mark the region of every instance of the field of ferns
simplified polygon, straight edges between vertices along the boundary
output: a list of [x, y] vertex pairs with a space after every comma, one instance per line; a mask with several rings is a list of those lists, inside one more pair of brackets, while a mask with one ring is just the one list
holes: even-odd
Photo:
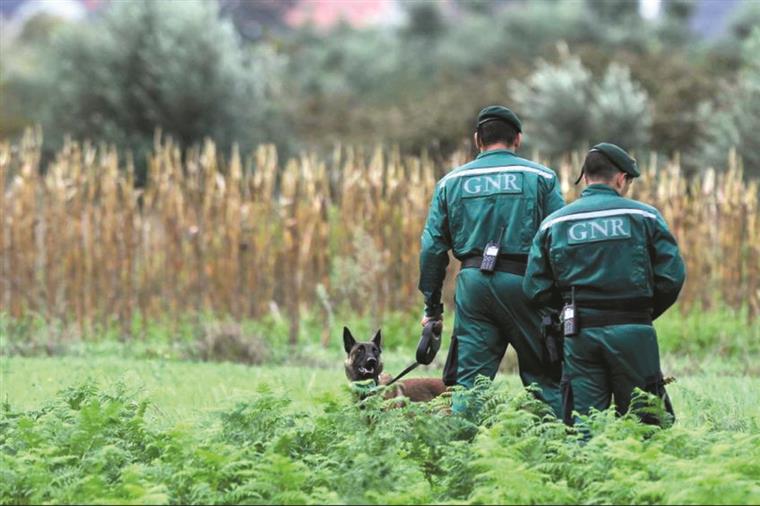
[[[143, 178], [129, 157], [107, 147], [69, 143], [48, 163], [42, 164], [41, 135], [32, 131], [19, 143], [0, 142], [0, 504], [73, 503], [188, 504], [424, 503], [759, 504], [760, 495], [760, 182], [743, 178], [740, 161], [727, 154], [727, 168], [686, 174], [677, 160], [637, 154], [644, 175], [634, 183], [632, 196], [659, 208], [677, 238], [687, 264], [687, 282], [677, 305], [656, 322], [665, 374], [677, 377], [669, 387], [677, 420], [667, 430], [641, 425], [632, 414], [617, 419], [612, 411], [594, 413], [584, 421], [591, 436], [566, 428], [518, 384], [514, 356], [509, 353], [495, 382], [481, 381], [474, 391], [484, 406], [473, 420], [448, 414], [449, 397], [389, 409], [378, 396], [359, 403], [343, 375], [342, 325], [365, 339], [382, 327], [386, 370], [394, 375], [410, 362], [418, 335], [421, 298], [417, 290], [419, 238], [435, 180], [470, 156], [462, 151], [446, 161], [433, 154], [408, 157], [391, 147], [335, 147], [331, 153], [310, 152], [286, 161], [269, 145], [250, 153], [220, 152], [212, 142], [185, 152], [158, 134]], [[580, 192], [572, 183], [583, 154], [570, 154], [556, 167], [567, 202]], [[412, 375], [440, 375], [449, 334], [435, 362]], [[450, 308], [456, 266], [450, 265], [445, 293]], [[452, 328], [452, 315], [446, 312], [446, 332]], [[660, 410], [650, 398], [643, 409]]]

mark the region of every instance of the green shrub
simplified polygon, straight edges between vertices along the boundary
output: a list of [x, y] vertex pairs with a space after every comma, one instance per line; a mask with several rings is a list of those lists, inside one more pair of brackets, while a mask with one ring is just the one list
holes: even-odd
[[137, 155], [135, 161], [142, 167], [158, 128], [188, 147], [210, 136], [228, 148], [235, 140], [248, 147], [273, 140], [273, 133], [281, 123], [281, 114], [274, 114], [279, 64], [273, 53], [264, 49], [249, 51], [243, 48], [230, 22], [220, 19], [214, 3], [195, 0], [179, 2], [156, 2], [141, 0], [133, 2], [115, 2], [94, 20], [62, 26], [53, 33], [49, 46], [42, 46], [43, 62], [30, 79], [46, 86], [25, 104], [28, 110], [36, 110], [35, 119], [44, 123], [46, 132], [54, 139], [47, 147], [59, 145], [64, 135], [110, 143], [129, 148]]
[[743, 66], [735, 83], [725, 83], [714, 102], [702, 104], [701, 117], [704, 132], [701, 147], [701, 157], [716, 168], [723, 168], [727, 166], [726, 153], [733, 148], [744, 162], [745, 173], [751, 176], [760, 175], [760, 141], [757, 133], [760, 128], [760, 28], [756, 28], [742, 45]]
[[591, 438], [584, 441], [551, 416], [531, 394], [479, 381], [475, 391], [484, 407], [475, 423], [445, 413], [446, 399], [388, 409], [388, 402], [376, 396], [368, 398], [361, 408], [346, 395], [318, 400], [319, 411], [313, 414], [288, 408], [288, 401], [263, 388], [255, 397], [212, 415], [198, 425], [181, 424], [164, 430], [153, 427], [144, 417], [148, 403], [118, 385], [104, 390], [90, 383], [66, 389], [40, 409], [20, 413], [5, 405], [0, 415], [0, 500], [4, 504], [99, 502], [238, 504], [374, 503], [413, 504], [440, 502], [499, 503], [753, 503], [760, 495], [760, 440], [755, 432], [675, 427], [667, 430], [640, 424], [635, 416], [615, 417], [613, 409], [583, 418]]
[[653, 119], [652, 114], [652, 107], [647, 92], [636, 82], [632, 80], [630, 70], [626, 67], [612, 62], [601, 81], [592, 86], [591, 95], [593, 99], [588, 111], [592, 132], [591, 140], [594, 144], [601, 141], [611, 142], [629, 149], [643, 147], [649, 142]]
[[588, 112], [591, 101], [590, 90], [592, 75], [583, 65], [579, 58], [567, 55], [558, 66], [541, 60], [527, 82], [513, 81], [510, 86], [516, 104], [516, 108], [526, 119], [526, 140], [532, 143], [544, 153], [555, 155], [569, 151], [590, 141], [590, 120]]
[[[31, 314], [18, 320], [0, 313], [0, 351], [8, 356], [41, 356], [107, 354], [115, 352], [127, 356], [141, 358], [167, 358], [181, 360], [227, 361], [254, 364], [272, 364], [295, 363], [318, 367], [333, 367], [337, 356], [343, 354], [342, 328], [347, 325], [358, 340], [369, 340], [376, 330], [381, 329], [384, 350], [400, 354], [411, 361], [420, 336], [420, 314], [416, 312], [387, 312], [382, 316], [373, 310], [355, 311], [350, 308], [335, 312], [329, 320], [319, 311], [305, 312], [302, 316], [297, 348], [289, 345], [289, 321], [275, 312], [260, 319], [235, 322], [228, 318], [214, 315], [188, 315], [171, 319], [145, 322], [136, 316], [131, 334], [139, 339], [123, 342], [118, 324], [81, 330], [73, 324], [66, 325]], [[749, 320], [747, 309], [738, 311], [720, 305], [709, 310], [693, 309], [685, 314], [674, 307], [655, 322], [661, 352], [665, 355], [688, 356], [699, 358], [717, 356], [744, 360], [760, 353], [760, 320]], [[446, 311], [445, 317], [444, 343], [437, 360], [444, 360], [453, 324], [453, 311]]]
[[752, 357], [760, 353], [760, 320], [750, 321], [746, 310], [736, 311], [726, 307], [720, 307], [706, 312], [696, 308], [685, 315], [674, 308], [667, 312], [655, 322], [660, 348], [663, 353], [698, 356], [696, 357], [715, 355], [734, 357]]
[[647, 92], [631, 78], [630, 71], [627, 67], [614, 63], [608, 67], [603, 78], [596, 83], [591, 72], [577, 56], [573, 56], [562, 49], [561, 60], [557, 65], [542, 60], [527, 81], [514, 80], [509, 84], [517, 109], [526, 119], [526, 141], [544, 153], [554, 156], [562, 154], [586, 145], [605, 141], [618, 143], [628, 149], [642, 147], [648, 142], [653, 121], [652, 109]]

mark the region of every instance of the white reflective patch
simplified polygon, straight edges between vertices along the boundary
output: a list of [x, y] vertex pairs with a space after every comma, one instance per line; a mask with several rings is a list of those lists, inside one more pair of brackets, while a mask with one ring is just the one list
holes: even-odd
[[657, 219], [656, 215], [650, 212], [637, 209], [612, 209], [608, 210], [597, 211], [573, 214], [559, 217], [543, 222], [540, 229], [542, 231], [557, 223], [568, 221], [592, 218], [625, 215], [640, 215], [652, 219]]
[[486, 255], [490, 256], [494, 256], [498, 254], [499, 252], [499, 248], [495, 246], [490, 246], [486, 251]]
[[440, 180], [439, 185], [451, 179], [466, 176], [487, 174], [507, 172], [526, 172], [536, 174], [548, 179], [553, 179], [554, 175], [536, 168], [524, 166], [500, 166], [498, 167], [492, 167], [472, 169], [465, 170], [458, 172], [452, 172]]

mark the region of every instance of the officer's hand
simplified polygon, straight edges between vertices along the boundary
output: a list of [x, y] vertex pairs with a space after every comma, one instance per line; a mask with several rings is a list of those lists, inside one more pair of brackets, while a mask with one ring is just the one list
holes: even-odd
[[438, 326], [437, 324], [435, 330], [439, 333], [441, 333], [443, 328], [443, 322], [442, 317], [424, 316], [421, 321], [421, 325], [424, 327], [429, 323], [434, 321], [438, 322]]
[[438, 318], [427, 317], [422, 319], [428, 323], [424, 326], [417, 348], [415, 357], [417, 363], [426, 365], [432, 362], [440, 348], [442, 327], [443, 323], [439, 316]]

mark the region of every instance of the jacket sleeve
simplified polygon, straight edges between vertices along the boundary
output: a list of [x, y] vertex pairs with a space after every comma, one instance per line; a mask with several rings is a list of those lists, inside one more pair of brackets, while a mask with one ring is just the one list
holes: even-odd
[[650, 249], [650, 256], [652, 261], [654, 286], [653, 291], [653, 319], [657, 318], [675, 303], [685, 280], [685, 266], [675, 239], [661, 215], [658, 212]]
[[530, 250], [527, 267], [522, 286], [524, 294], [535, 305], [544, 307], [549, 306], [553, 307], [561, 305], [559, 293], [556, 286], [548, 252], [548, 241], [550, 229], [539, 231], [535, 236]]
[[441, 299], [442, 286], [446, 273], [446, 268], [449, 262], [448, 251], [451, 247], [451, 240], [445, 194], [445, 185], [437, 185], [434, 193], [421, 239], [420, 266], [420, 273], [419, 288], [424, 297], [425, 311], [426, 316], [436, 316], [442, 312]]
[[561, 186], [558, 177], [554, 176], [548, 186], [547, 190], [544, 194], [543, 199], [543, 218], [553, 213], [564, 206], [565, 202], [561, 192]]

